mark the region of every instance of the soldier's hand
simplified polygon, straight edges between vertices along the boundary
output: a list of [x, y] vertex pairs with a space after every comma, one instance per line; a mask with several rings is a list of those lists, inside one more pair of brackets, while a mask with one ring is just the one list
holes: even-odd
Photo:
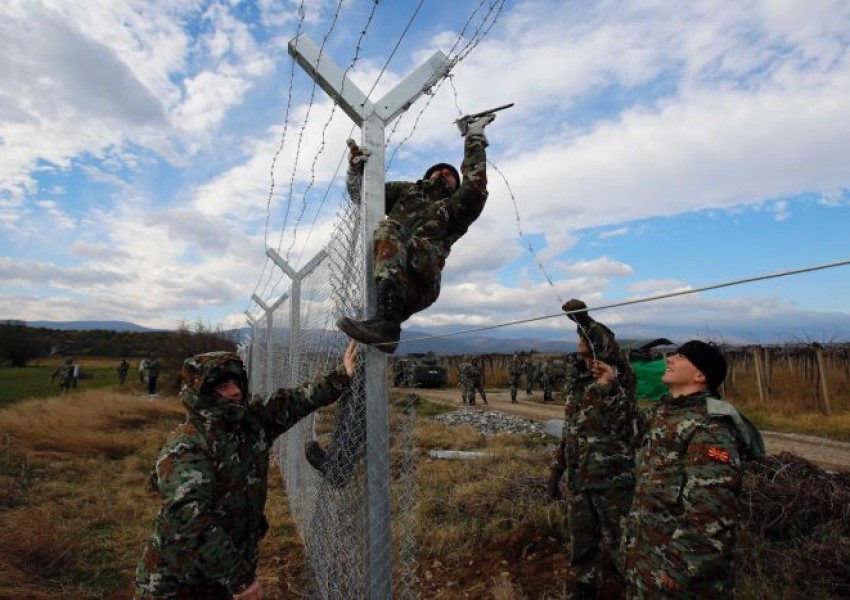
[[368, 159], [369, 153], [358, 146], [353, 139], [348, 139], [346, 142], [349, 148], [349, 165], [354, 168], [358, 168], [362, 169]]
[[348, 376], [352, 377], [354, 373], [356, 365], [357, 344], [355, 341], [351, 341], [347, 347], [343, 359], [343, 365]]
[[617, 375], [617, 371], [616, 368], [598, 359], [592, 361], [591, 368], [593, 376], [600, 385], [610, 385], [615, 379]]
[[588, 309], [587, 306], [582, 300], [576, 299], [571, 299], [562, 305], [562, 310], [565, 312], [574, 312]]
[[465, 135], [483, 135], [484, 128], [496, 118], [495, 113], [487, 113], [467, 122]]

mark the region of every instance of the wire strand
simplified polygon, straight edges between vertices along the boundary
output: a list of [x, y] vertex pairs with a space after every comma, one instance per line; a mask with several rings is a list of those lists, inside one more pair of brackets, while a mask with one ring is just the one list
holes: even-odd
[[527, 323], [565, 316], [579, 312], [598, 311], [656, 301], [755, 282], [795, 275], [850, 265], [850, 258], [834, 262], [818, 265], [728, 281], [697, 288], [668, 293], [631, 300], [611, 303], [579, 310], [552, 314], [507, 322], [498, 324], [467, 329], [441, 334], [436, 334], [403, 340], [402, 343], [449, 337], [476, 332], [497, 329]]

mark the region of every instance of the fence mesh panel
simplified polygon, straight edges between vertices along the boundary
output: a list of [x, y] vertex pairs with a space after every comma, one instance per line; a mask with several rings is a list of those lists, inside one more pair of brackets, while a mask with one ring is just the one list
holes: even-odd
[[[413, 429], [415, 411], [407, 411], [390, 421], [391, 456], [366, 456], [366, 398], [362, 352], [349, 393], [333, 406], [325, 408], [302, 420], [277, 440], [273, 454], [283, 474], [290, 510], [304, 544], [308, 565], [302, 598], [368, 598], [370, 556], [389, 551], [385, 548], [368, 548], [365, 476], [369, 459], [401, 465], [392, 484], [393, 514], [384, 516], [393, 520], [393, 597], [419, 598], [416, 564]], [[265, 394], [280, 387], [293, 387], [338, 366], [348, 339], [335, 328], [335, 320], [342, 315], [362, 317], [364, 262], [359, 206], [347, 202], [340, 210], [327, 250], [327, 256], [298, 282], [292, 282], [285, 299], [270, 314], [256, 322], [250, 351], [252, 392]], [[324, 451], [325, 459], [318, 469], [306, 460], [305, 446], [315, 439]]]

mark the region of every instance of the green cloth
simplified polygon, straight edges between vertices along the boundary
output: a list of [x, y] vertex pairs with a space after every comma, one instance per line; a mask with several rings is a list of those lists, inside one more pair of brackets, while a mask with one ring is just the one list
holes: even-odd
[[633, 361], [632, 364], [637, 380], [636, 397], [639, 399], [651, 399], [656, 400], [663, 395], [668, 393], [668, 388], [661, 380], [665, 370], [665, 359], [657, 359], [648, 361]]

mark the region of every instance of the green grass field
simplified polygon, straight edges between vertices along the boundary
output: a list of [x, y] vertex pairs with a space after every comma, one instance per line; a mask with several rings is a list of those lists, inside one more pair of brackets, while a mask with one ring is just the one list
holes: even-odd
[[[42, 398], [56, 396], [59, 390], [58, 379], [50, 380], [51, 375], [56, 371], [56, 365], [41, 364], [36, 366], [18, 367], [0, 366], [0, 407], [9, 405], [27, 398]], [[116, 366], [89, 365], [81, 363], [81, 376], [76, 389], [72, 388], [71, 393], [117, 386]], [[135, 374], [131, 369], [126, 385], [130, 385]]]

